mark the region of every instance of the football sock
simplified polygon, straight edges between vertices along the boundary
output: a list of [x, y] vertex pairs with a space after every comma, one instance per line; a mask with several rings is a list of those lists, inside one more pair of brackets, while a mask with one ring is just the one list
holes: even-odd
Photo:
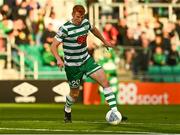
[[74, 102], [74, 99], [70, 96], [66, 96], [65, 110], [65, 111], [69, 113], [70, 111], [71, 113], [71, 107]]
[[110, 107], [113, 112], [117, 111], [117, 105], [115, 96], [111, 88], [109, 87], [105, 88], [103, 89], [105, 90], [103, 90], [105, 98]]

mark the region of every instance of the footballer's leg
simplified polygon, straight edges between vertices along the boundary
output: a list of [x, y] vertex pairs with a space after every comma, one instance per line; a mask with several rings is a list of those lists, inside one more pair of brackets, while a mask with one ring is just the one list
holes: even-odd
[[65, 67], [66, 74], [70, 88], [71, 88], [70, 92], [68, 96], [66, 96], [66, 101], [64, 109], [65, 116], [64, 114], [64, 120], [66, 123], [71, 122], [72, 122], [71, 110], [71, 106], [74, 104], [77, 99], [79, 95], [79, 91], [80, 93], [79, 89], [81, 82], [83, 74], [80, 69], [79, 67]]
[[105, 74], [103, 69], [95, 62], [93, 58], [89, 58], [91, 59], [88, 59], [85, 65], [86, 67], [86, 74], [98, 82], [104, 89], [103, 91], [104, 91], [105, 98], [109, 105], [112, 111], [117, 111], [116, 99], [114, 94], [109, 85], [109, 83], [106, 77], [106, 74]]
[[[115, 96], [111, 88], [110, 87], [109, 83], [107, 79], [103, 69], [100, 69], [96, 71], [90, 75], [93, 79], [97, 81], [103, 88], [104, 95], [106, 100], [110, 107], [113, 112], [117, 112], [118, 110], [117, 108], [117, 104]], [[122, 116], [122, 121], [126, 121], [127, 119], [127, 117], [126, 116]]]
[[66, 101], [64, 109], [64, 114], [65, 112], [64, 116], [64, 119], [65, 123], [71, 123], [72, 122], [71, 115], [71, 107], [73, 104], [77, 99], [79, 95], [79, 89], [75, 88], [77, 89], [71, 89], [70, 93], [67, 97], [66, 95]]
[[110, 107], [112, 111], [115, 111], [113, 112], [117, 111], [117, 105], [115, 96], [112, 90], [109, 85], [109, 83], [106, 78], [106, 76], [103, 69], [100, 69], [90, 75], [93, 79], [97, 81], [103, 88], [104, 95], [106, 100]]

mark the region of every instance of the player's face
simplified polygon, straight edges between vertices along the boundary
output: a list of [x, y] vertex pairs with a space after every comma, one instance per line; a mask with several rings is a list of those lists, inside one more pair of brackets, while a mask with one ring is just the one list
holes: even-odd
[[73, 18], [73, 23], [76, 25], [80, 25], [82, 22], [84, 18], [84, 13], [83, 15], [78, 12], [76, 12], [72, 14]]

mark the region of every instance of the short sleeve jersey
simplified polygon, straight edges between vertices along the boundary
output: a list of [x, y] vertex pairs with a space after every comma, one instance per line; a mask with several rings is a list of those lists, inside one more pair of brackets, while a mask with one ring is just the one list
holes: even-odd
[[84, 19], [81, 24], [82, 25], [75, 25], [70, 21], [66, 22], [65, 24], [60, 27], [55, 37], [59, 42], [63, 42], [64, 58], [64, 62], [66, 66], [81, 66], [90, 56], [88, 53], [87, 45], [86, 40], [89, 30], [93, 29], [92, 28], [92, 27], [87, 19]]

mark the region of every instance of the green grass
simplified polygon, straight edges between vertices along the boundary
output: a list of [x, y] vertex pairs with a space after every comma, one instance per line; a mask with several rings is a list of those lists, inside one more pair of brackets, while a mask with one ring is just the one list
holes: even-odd
[[74, 133], [79, 134], [83, 133], [90, 134], [95, 134], [99, 133], [104, 134], [108, 134], [115, 133], [113, 134], [124, 133], [144, 133], [142, 134], [149, 133], [180, 133], [180, 106], [151, 106], [147, 105], [141, 106], [118, 106], [119, 110], [125, 115], [129, 118], [127, 122], [123, 122], [119, 125], [115, 126], [108, 124], [105, 120], [105, 115], [108, 110], [108, 106], [103, 105], [97, 106], [86, 106], [79, 104], [75, 104], [73, 107], [73, 113], [72, 115], [73, 119], [73, 123], [65, 124], [63, 120], [63, 104], [0, 104], [0, 134], [9, 134], [13, 133], [20, 134], [26, 134], [30, 133], [37, 134], [39, 133], [44, 134], [59, 134], [57, 133], [69, 134]]

